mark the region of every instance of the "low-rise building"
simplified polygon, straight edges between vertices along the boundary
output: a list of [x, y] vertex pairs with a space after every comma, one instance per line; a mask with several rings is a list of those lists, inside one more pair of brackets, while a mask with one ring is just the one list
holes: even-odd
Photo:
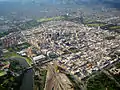
[[42, 55], [37, 56], [33, 57], [32, 61], [33, 59], [33, 63], [37, 63], [41, 62], [46, 59], [46, 56]]

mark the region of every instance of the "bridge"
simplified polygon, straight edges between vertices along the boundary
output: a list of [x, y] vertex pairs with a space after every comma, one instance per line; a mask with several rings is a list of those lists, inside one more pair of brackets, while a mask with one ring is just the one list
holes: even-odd
[[52, 60], [48, 60], [44, 61], [41, 62], [41, 61], [35, 64], [32, 64], [32, 66], [30, 66], [25, 69], [24, 68], [24, 72], [26, 72], [31, 69], [32, 69], [36, 66], [40, 66], [47, 65], [45, 64], [51, 61], [53, 61], [53, 58]]

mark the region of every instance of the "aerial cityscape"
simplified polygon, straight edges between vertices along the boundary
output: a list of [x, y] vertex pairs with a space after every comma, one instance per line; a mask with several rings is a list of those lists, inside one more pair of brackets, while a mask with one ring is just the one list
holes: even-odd
[[115, 1], [113, 0], [0, 0], [0, 90], [120, 90], [120, 0]]

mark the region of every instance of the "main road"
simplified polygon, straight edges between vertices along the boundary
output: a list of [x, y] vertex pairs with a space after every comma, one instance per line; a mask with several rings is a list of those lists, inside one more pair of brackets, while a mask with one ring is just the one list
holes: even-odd
[[46, 81], [45, 90], [54, 90], [52, 89], [57, 90], [74, 90], [73, 87], [72, 83], [70, 82], [66, 75], [57, 71], [55, 66], [50, 64], [48, 65], [48, 69]]

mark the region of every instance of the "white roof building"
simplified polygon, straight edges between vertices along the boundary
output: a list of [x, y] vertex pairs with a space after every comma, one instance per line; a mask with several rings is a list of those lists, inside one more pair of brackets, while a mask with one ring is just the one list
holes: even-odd
[[33, 57], [33, 62], [35, 63], [46, 58], [44, 55], [38, 55], [40, 56]]

